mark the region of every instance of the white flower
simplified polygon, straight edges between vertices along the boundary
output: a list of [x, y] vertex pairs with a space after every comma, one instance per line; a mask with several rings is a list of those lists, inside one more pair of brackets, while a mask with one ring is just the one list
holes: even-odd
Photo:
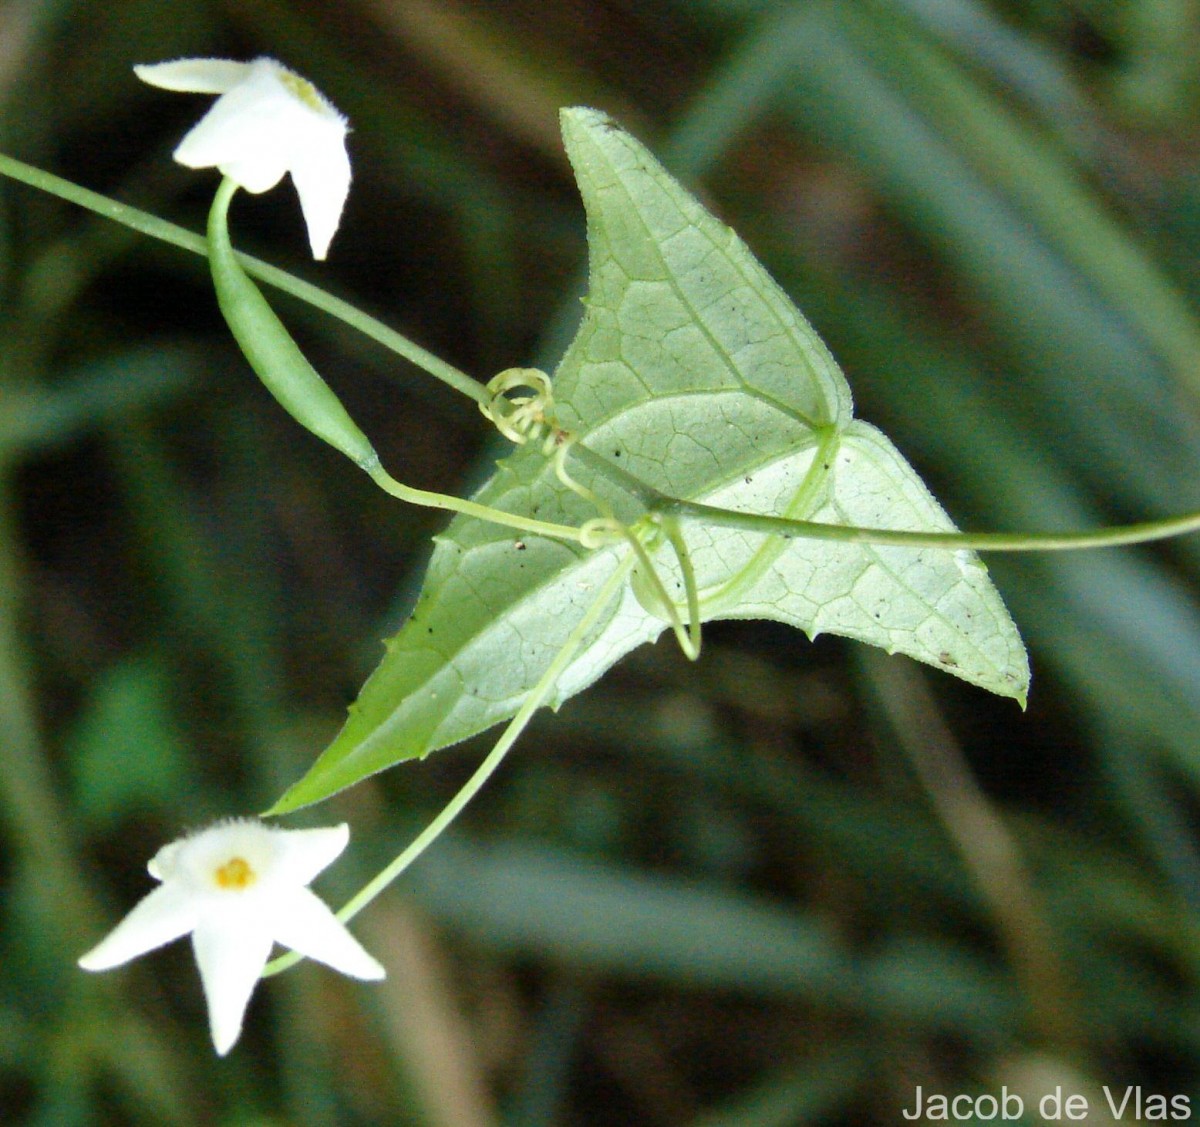
[[345, 143], [348, 122], [311, 83], [270, 58], [260, 57], [248, 63], [217, 59], [186, 59], [133, 67], [137, 77], [152, 85], [173, 91], [221, 95], [208, 112], [175, 149], [174, 158], [189, 168], [215, 167], [251, 193], [261, 193], [275, 186], [289, 171], [299, 195], [314, 257], [323, 260], [338, 226], [352, 175]]
[[208, 1006], [213, 1041], [218, 1054], [225, 1055], [237, 1041], [250, 997], [276, 942], [359, 979], [383, 979], [385, 972], [319, 898], [305, 886], [343, 851], [349, 839], [348, 826], [288, 831], [250, 819], [223, 822], [162, 847], [148, 865], [151, 875], [162, 883], [139, 902], [106, 938], [78, 961], [85, 970], [98, 971], [117, 967], [190, 932]]

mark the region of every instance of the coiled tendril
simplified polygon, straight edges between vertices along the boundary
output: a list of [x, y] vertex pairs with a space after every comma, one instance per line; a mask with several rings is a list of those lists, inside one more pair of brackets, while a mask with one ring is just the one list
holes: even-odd
[[[486, 386], [491, 396], [487, 403], [480, 403], [480, 410], [507, 439], [521, 446], [530, 441], [543, 442], [543, 451], [547, 456], [563, 441], [564, 435], [553, 420], [553, 394], [550, 378], [541, 370], [529, 368], [509, 368], [496, 375]], [[529, 389], [534, 394], [514, 395], [507, 394], [518, 389]]]
[[[479, 407], [503, 435], [518, 445], [540, 441], [544, 457], [551, 458], [556, 478], [567, 488], [596, 507], [602, 515], [585, 521], [579, 528], [579, 543], [589, 551], [625, 542], [631, 547], [636, 563], [630, 574], [636, 597], [648, 612], [668, 621], [685, 655], [694, 661], [700, 653], [700, 605], [689, 551], [676, 521], [647, 516], [632, 529], [616, 518], [610, 506], [594, 492], [571, 476], [566, 467], [567, 454], [579, 436], [559, 427], [553, 416], [553, 393], [550, 378], [542, 371], [529, 368], [510, 368], [499, 373], [486, 385], [491, 398]], [[686, 594], [686, 605], [681, 608], [674, 603], [650, 555], [666, 537], [679, 562]], [[533, 394], [508, 394], [525, 388]]]
[[[566, 456], [577, 439], [577, 435], [558, 426], [553, 417], [553, 393], [550, 378], [541, 370], [529, 368], [511, 368], [498, 373], [486, 386], [491, 395], [488, 402], [480, 405], [481, 412], [492, 421], [499, 431], [513, 442], [522, 445], [530, 441], [541, 442], [543, 455], [552, 460], [555, 475], [563, 485], [592, 504], [604, 515], [587, 521], [580, 527], [580, 542], [586, 548], [593, 549], [622, 541], [628, 535], [627, 530], [612, 514], [610, 508], [591, 490], [574, 479], [566, 468]], [[509, 395], [517, 389], [529, 389], [533, 395]]]

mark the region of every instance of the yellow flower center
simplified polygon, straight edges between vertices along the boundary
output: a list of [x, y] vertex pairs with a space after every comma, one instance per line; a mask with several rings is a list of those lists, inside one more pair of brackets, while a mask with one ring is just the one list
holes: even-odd
[[215, 875], [218, 886], [226, 890], [240, 891], [252, 885], [257, 879], [256, 873], [245, 859], [235, 856], [217, 869]]

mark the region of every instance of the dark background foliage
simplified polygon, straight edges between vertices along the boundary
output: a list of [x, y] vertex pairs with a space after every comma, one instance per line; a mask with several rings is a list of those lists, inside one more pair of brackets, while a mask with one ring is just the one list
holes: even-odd
[[[161, 842], [213, 817], [262, 809], [314, 759], [415, 595], [436, 517], [399, 506], [283, 416], [252, 377], [218, 319], [203, 262], [7, 181], [0, 202], [0, 1119], [29, 1124], [694, 1124], [714, 1127], [897, 1122], [915, 1093], [1082, 1093], [1103, 1112], [1102, 1085], [1184, 1096], [1200, 1107], [1200, 865], [1193, 817], [1200, 797], [1200, 559], [1194, 538], [1148, 548], [988, 561], [1029, 643], [1036, 675], [1028, 712], [901, 659], [756, 623], [714, 625], [694, 667], [665, 641], [636, 653], [555, 716], [543, 715], [461, 825], [355, 925], [391, 976], [368, 988], [305, 965], [259, 990], [242, 1044], [226, 1062], [213, 1058], [186, 944], [107, 976], [84, 976], [73, 960], [147, 889], [144, 862]], [[1200, 6], [1193, 0], [797, 0], [442, 2], [438, 0], [117, 0], [0, 2], [0, 149], [198, 230], [217, 178], [173, 165], [170, 149], [207, 103], [140, 86], [130, 65], [183, 55], [276, 56], [314, 80], [351, 119], [355, 186], [328, 264], [311, 263], [291, 187], [235, 205], [238, 244], [348, 297], [481, 379], [512, 365], [552, 366], [577, 322], [585, 251], [582, 213], [556, 133], [559, 105], [594, 104], [618, 117], [749, 241], [846, 366], [861, 415], [888, 430], [964, 528], [1075, 529], [1198, 508]], [[276, 305], [402, 481], [453, 492], [471, 488], [501, 451], [474, 406], [326, 318], [280, 297]], [[312, 813], [354, 825], [352, 853], [318, 885], [335, 903], [402, 845], [455, 790], [488, 743], [480, 741], [389, 772]]]

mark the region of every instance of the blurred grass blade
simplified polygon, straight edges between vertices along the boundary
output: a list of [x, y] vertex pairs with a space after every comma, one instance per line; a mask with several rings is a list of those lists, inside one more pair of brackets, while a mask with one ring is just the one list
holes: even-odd
[[201, 364], [198, 353], [175, 342], [165, 342], [151, 348], [137, 348], [87, 363], [54, 387], [9, 388], [0, 402], [0, 460], [24, 458], [31, 453], [73, 440], [97, 425], [137, 412], [162, 407], [195, 385]]
[[1200, 402], [1200, 323], [1181, 294], [1145, 250], [1094, 193], [1086, 187], [1063, 152], [1045, 136], [1019, 120], [1003, 101], [898, 19], [883, 19], [877, 33], [865, 20], [847, 19], [845, 11], [841, 15], [864, 53], [883, 62], [892, 81], [943, 137], [952, 138], [959, 153], [984, 177], [993, 190], [1004, 194], [1036, 225], [1040, 236], [1074, 267], [1126, 322], [1139, 331], [1196, 402]]
[[797, 84], [789, 99], [792, 112], [806, 130], [852, 157], [890, 203], [951, 268], [963, 291], [960, 298], [990, 324], [997, 347], [1015, 370], [1009, 377], [1021, 394], [1009, 407], [1026, 428], [1042, 430], [1081, 474], [1128, 498], [1143, 512], [1149, 499], [1160, 512], [1192, 508], [1200, 497], [1200, 484], [1187, 472], [1200, 428], [1178, 410], [1177, 388], [1164, 361], [1134, 324], [1097, 295], [1106, 288], [1083, 274], [1038, 222], [973, 163], [957, 135], [958, 118], [941, 119], [938, 127], [914, 106], [916, 77], [907, 73], [900, 42], [858, 10], [820, 2], [804, 6], [808, 24], [795, 38]]

